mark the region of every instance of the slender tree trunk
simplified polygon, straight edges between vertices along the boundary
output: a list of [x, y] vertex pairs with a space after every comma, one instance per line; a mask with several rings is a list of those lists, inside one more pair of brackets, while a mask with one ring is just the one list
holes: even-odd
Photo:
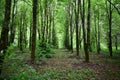
[[96, 15], [94, 11], [94, 19], [95, 29], [95, 33], [94, 33], [95, 35], [95, 42], [96, 52], [97, 50], [97, 44], [98, 40], [97, 42], [98, 38], [97, 40], [97, 34], [96, 33], [99, 33], [97, 32], [97, 28], [96, 23], [97, 25], [96, 19]]
[[42, 13], [42, 17], [43, 15], [42, 20], [42, 24], [41, 28], [43, 25], [42, 34], [42, 43], [44, 44], [42, 44], [44, 48], [45, 39], [45, 35], [46, 23], [46, 16], [45, 18], [46, 14], [46, 11], [44, 10], [43, 9], [44, 13]]
[[53, 25], [52, 30], [52, 43], [53, 47], [57, 48], [58, 47], [57, 43], [57, 39], [55, 29], [55, 19], [54, 21], [55, 17], [55, 12], [53, 10], [52, 19], [53, 19], [52, 22], [52, 27]]
[[52, 29], [51, 31], [52, 27], [51, 28], [52, 20], [52, 12], [50, 7], [49, 9], [50, 14], [49, 17], [50, 20], [49, 25], [49, 38], [48, 36], [49, 40], [48, 43], [51, 44], [51, 39]]
[[[110, 56], [112, 57], [113, 56], [112, 53], [112, 7], [111, 9], [112, 5], [110, 3], [109, 6], [110, 4], [109, 11], [109, 48]], [[111, 3], [111, 0], [110, 1]]]
[[11, 19], [13, 20], [11, 20], [10, 33], [10, 43], [13, 43], [14, 42], [15, 34], [15, 27], [14, 23], [15, 25], [14, 21], [15, 13], [15, 9], [17, 1], [15, 0], [14, 0], [13, 4], [14, 2], [12, 12], [12, 18]]
[[[66, 16], [65, 29], [65, 48], [69, 50], [69, 18], [70, 17]], [[69, 10], [67, 8], [68, 13], [69, 15]]]
[[47, 19], [47, 5], [48, 3], [47, 2], [49, 1], [45, 0], [44, 7], [45, 11], [44, 9], [45, 13], [44, 11], [44, 20], [45, 18], [44, 23], [44, 28], [45, 32], [44, 30], [44, 37], [46, 43], [47, 41], [47, 36], [46, 38], [47, 34], [47, 27], [48, 29], [47, 22], [48, 22]]
[[71, 50], [72, 54], [73, 52], [73, 28], [72, 23], [73, 25], [73, 8], [71, 7], [70, 20], [70, 35], [71, 41], [70, 39], [71, 43], [71, 46], [70, 44], [71, 47], [70, 46]]
[[43, 14], [44, 11], [42, 7], [42, 4], [40, 2], [40, 6], [41, 18], [41, 39], [43, 40], [41, 40], [43, 44], [45, 41], [44, 37], [45, 31], [45, 23], [44, 12]]
[[118, 38], [116, 34], [115, 39], [115, 45], [117, 51], [118, 49]]
[[35, 55], [36, 41], [36, 31], [37, 17], [37, 0], [33, 0], [33, 23], [32, 32], [33, 30], [32, 35], [32, 41], [31, 54], [31, 62], [34, 63], [35, 59]]
[[19, 38], [19, 42], [20, 46], [19, 45], [20, 51], [23, 51], [23, 31], [22, 33], [23, 25], [23, 13], [21, 13], [20, 24], [20, 29], [18, 30], [20, 30], [19, 34], [20, 34]]
[[29, 42], [29, 50], [31, 50], [32, 38], [32, 19], [30, 22], [30, 31]]
[[90, 11], [91, 5], [90, 4], [90, 0], [88, 0], [88, 9], [87, 22], [87, 41], [89, 52], [90, 50]]
[[100, 54], [100, 49], [101, 51], [100, 46], [100, 28], [99, 19], [100, 15], [99, 6], [98, 7], [98, 38], [97, 42], [98, 40], [97, 47], [97, 53]]
[[21, 27], [20, 32], [20, 37], [21, 41], [20, 39], [21, 44], [20, 42], [21, 47], [20, 45], [20, 50], [23, 51], [23, 49], [27, 47], [27, 26], [26, 22], [27, 24], [26, 13], [27, 10], [25, 10], [24, 12], [23, 10], [21, 17], [22, 15], [21, 20], [21, 22], [20, 29]]
[[79, 29], [78, 25], [79, 15], [79, 8], [76, 7], [79, 7], [80, 2], [78, 2], [78, 6], [76, 0], [75, 1], [75, 20], [76, 32], [76, 46], [77, 56], [79, 56]]
[[46, 1], [46, 41], [48, 44], [48, 39], [49, 27], [49, 17], [48, 8], [48, 4], [47, 0]]

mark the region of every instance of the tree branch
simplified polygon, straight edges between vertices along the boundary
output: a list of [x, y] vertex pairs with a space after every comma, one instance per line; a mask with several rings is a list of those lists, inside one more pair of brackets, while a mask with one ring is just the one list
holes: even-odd
[[120, 16], [120, 12], [118, 8], [109, 0], [107, 0], [116, 10]]

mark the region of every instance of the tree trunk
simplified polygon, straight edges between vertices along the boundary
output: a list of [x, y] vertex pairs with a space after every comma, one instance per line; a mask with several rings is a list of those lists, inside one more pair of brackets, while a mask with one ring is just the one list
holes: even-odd
[[[81, 12], [82, 25], [83, 33], [84, 45], [85, 58], [85, 62], [89, 62], [89, 54], [87, 41], [86, 35], [85, 22], [85, 0], [83, 0], [83, 9], [80, 8]], [[81, 0], [80, 2], [80, 7], [81, 5]]]
[[70, 36], [71, 40], [70, 40], [71, 42], [70, 45], [71, 43], [70, 47], [72, 54], [73, 52], [73, 25], [72, 27], [73, 21], [73, 9], [74, 8], [70, 7], [71, 8], [70, 19]]
[[115, 39], [115, 45], [117, 51], [118, 49], [118, 38], [116, 34]]
[[[69, 50], [69, 20], [68, 16], [66, 16], [65, 29], [65, 48]], [[68, 11], [68, 10], [67, 9], [67, 11]]]
[[32, 35], [32, 41], [31, 54], [31, 63], [34, 63], [35, 59], [35, 55], [36, 41], [36, 31], [37, 17], [37, 0], [33, 0], [33, 23], [32, 32], [33, 30]]
[[[1, 33], [0, 46], [0, 66], [2, 66], [5, 54], [5, 53], [7, 49], [8, 43], [8, 39], [9, 25], [10, 20], [11, 6], [11, 0], [5, 0], [6, 4], [5, 5], [5, 9], [4, 22], [3, 27]], [[3, 50], [4, 55], [1, 55], [1, 51]], [[1, 73], [2, 67], [0, 67], [0, 75]]]
[[100, 54], [100, 49], [101, 51], [100, 46], [100, 28], [99, 19], [100, 15], [99, 6], [98, 7], [98, 38], [97, 42], [98, 40], [97, 47], [97, 53]]
[[57, 43], [57, 39], [55, 29], [55, 19], [54, 21], [55, 17], [55, 12], [53, 10], [52, 19], [53, 19], [52, 22], [52, 27], [53, 25], [52, 30], [52, 43], [53, 47], [57, 48], [58, 47]]
[[[79, 15], [79, 6], [80, 2], [79, 1], [77, 6], [77, 2], [75, 0], [75, 20], [76, 32], [76, 46], [77, 56], [79, 56], [79, 29], [78, 25]], [[78, 7], [78, 10], [77, 8]]]
[[15, 25], [14, 21], [15, 13], [15, 9], [17, 1], [15, 0], [14, 1], [12, 12], [12, 18], [11, 19], [13, 20], [11, 20], [10, 33], [10, 43], [13, 43], [14, 42], [15, 34], [15, 27], [14, 23]]
[[20, 24], [20, 28], [19, 31], [20, 29], [19, 35], [20, 33], [19, 39], [20, 43], [19, 41], [20, 47], [19, 45], [20, 51], [23, 51], [23, 35], [22, 31], [23, 27], [22, 29], [23, 25], [23, 22], [22, 24], [23, 20], [23, 14], [21, 12]]
[[97, 43], [98, 41], [97, 36], [96, 32], [97, 34], [97, 25], [96, 27], [97, 24], [96, 19], [96, 15], [94, 11], [94, 18], [95, 30], [95, 34], [94, 32], [95, 36], [94, 34], [95, 38], [95, 42], [96, 52], [97, 50]]
[[[113, 56], [112, 53], [112, 7], [111, 9], [112, 5], [110, 3], [109, 6], [110, 4], [109, 11], [109, 48], [110, 56], [112, 57]], [[111, 3], [111, 0], [110, 1]]]
[[90, 45], [90, 14], [91, 4], [90, 0], [88, 0], [88, 11], [87, 24], [87, 50], [88, 48], [87, 52], [88, 51], [86, 55], [86, 62], [89, 62], [89, 57]]
[[48, 36], [49, 40], [48, 43], [51, 44], [51, 37], [52, 31], [51, 33], [52, 29], [51, 31], [52, 27], [51, 25], [52, 23], [52, 12], [50, 7], [49, 10], [50, 13], [49, 18], [50, 19], [49, 22], [50, 20], [49, 25], [49, 38]]
[[30, 31], [29, 42], [29, 50], [31, 50], [32, 38], [32, 19], [30, 22]]

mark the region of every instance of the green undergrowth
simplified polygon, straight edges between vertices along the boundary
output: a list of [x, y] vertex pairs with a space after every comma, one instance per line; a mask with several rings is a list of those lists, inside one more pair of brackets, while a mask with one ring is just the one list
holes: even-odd
[[[65, 70], [58, 70], [55, 68], [51, 67], [43, 68], [44, 69], [40, 68], [39, 69], [37, 72], [32, 66], [26, 65], [24, 63], [24, 65], [20, 67], [20, 66], [15, 65], [14, 64], [14, 69], [10, 67], [13, 67], [13, 66], [10, 66], [8, 70], [7, 71], [6, 75], [2, 75], [2, 78], [4, 78], [4, 80], [89, 80], [87, 79], [91, 80], [95, 80], [95, 76], [94, 76], [95, 74], [93, 70], [89, 69], [75, 70], [70, 69], [72, 68]], [[10, 70], [14, 72], [9, 72], [11, 73], [7, 72]], [[8, 74], [10, 75], [7, 75]]]
[[69, 68], [66, 70], [57, 70], [56, 68], [50, 67], [48, 67], [44, 69], [42, 71], [42, 68], [39, 72], [42, 77], [42, 79], [40, 80], [89, 80], [87, 79], [91, 80], [95, 80], [95, 75], [94, 77], [95, 74], [93, 70], [89, 69], [75, 70], [71, 69], [73, 68]]
[[87, 79], [91, 80], [95, 80], [95, 76], [94, 76], [95, 74], [93, 70], [89, 69], [73, 70], [75, 69], [69, 68], [65, 70], [58, 70], [54, 67], [50, 67], [46, 66], [47, 67], [38, 66], [39, 69], [37, 71], [34, 67], [27, 64], [22, 60], [24, 59], [18, 56], [15, 57], [14, 55], [15, 58], [11, 58], [10, 60], [10, 58], [5, 61], [3, 66], [4, 66], [2, 73], [0, 77], [1, 78], [4, 80], [89, 80]]
[[[37, 68], [37, 69], [32, 66], [32, 65], [28, 64], [26, 60], [28, 59], [26, 58], [30, 57], [30, 54], [28, 53], [19, 53], [19, 54], [12, 51], [13, 48], [11, 47], [9, 48], [8, 49], [7, 54], [4, 60], [3, 68], [2, 73], [0, 76], [0, 80], [2, 78], [4, 80], [95, 80], [97, 79], [96, 75], [96, 71], [95, 71], [92, 69], [88, 68], [78, 69], [73, 69], [70, 65], [70, 67], [64, 70], [65, 69], [58, 69], [54, 67], [46, 66], [42, 66], [42, 64], [38, 65], [35, 64], [34, 66], [38, 67]], [[113, 75], [113, 80], [115, 76], [115, 79], [119, 79], [120, 71], [111, 71], [107, 70], [103, 72], [100, 73], [105, 73], [102, 75], [104, 75], [106, 79]], [[68, 54], [66, 53], [69, 53], [65, 51], [60, 52], [62, 51], [56, 51], [55, 50], [56, 54], [52, 53], [52, 55], [58, 59], [63, 59], [63, 57], [67, 58], [71, 55], [73, 54]], [[120, 61], [115, 59], [106, 57], [105, 59], [104, 57], [99, 59], [103, 61], [104, 63], [105, 61], [113, 64], [117, 64], [120, 65]], [[37, 53], [37, 55], [40, 54], [40, 55], [44, 53], [45, 54], [49, 54], [49, 53], [42, 50], [40, 51], [42, 52]], [[45, 49], [43, 50], [49, 49], [47, 50], [50, 52], [52, 52], [51, 48], [48, 48], [49, 47], [48, 44], [47, 44]], [[36, 57], [38, 58], [36, 59], [43, 58], [43, 56], [39, 56], [40, 57]], [[77, 59], [75, 59], [74, 63], [78, 62], [79, 63]], [[44, 56], [46, 59], [47, 57]], [[38, 62], [40, 62], [39, 59]], [[64, 55], [66, 54], [67, 54], [68, 55]]]
[[54, 52], [51, 46], [49, 45], [51, 44], [41, 42], [40, 40], [37, 44], [36, 49], [36, 58], [39, 59], [50, 58], [54, 56]]
[[37, 70], [32, 66], [26, 63], [26, 61], [24, 61], [26, 57], [25, 57], [27, 53], [26, 53], [19, 55], [15, 53], [10, 51], [11, 53], [11, 55], [7, 55], [5, 58], [5, 60], [3, 66], [2, 74], [0, 75], [0, 79], [7, 80], [89, 80], [87, 79], [91, 80], [95, 80], [95, 76], [94, 76], [95, 74], [93, 70], [91, 69], [87, 69], [75, 70], [71, 68], [69, 68], [65, 70], [61, 69], [62, 70], [58, 70], [54, 67], [47, 67], [49, 66], [45, 67], [40, 65], [37, 66], [38, 69]]
[[105, 80], [107, 80], [111, 75], [111, 79], [109, 80], [119, 80], [120, 78], [120, 71], [114, 71], [108, 70], [104, 72], [105, 74], [104, 73], [105, 77]]
[[1, 78], [5, 80], [89, 80], [87, 79], [91, 80], [95, 80], [95, 76], [94, 76], [95, 74], [93, 70], [89, 69], [75, 70], [71, 68], [69, 68], [65, 70], [57, 70], [56, 68], [52, 67], [46, 67], [38, 66], [39, 70], [36, 70], [34, 67], [27, 64], [23, 62], [23, 58], [20, 58], [18, 55], [17, 57], [13, 56], [16, 58], [6, 59], [6, 60], [3, 66], [4, 66], [2, 73], [0, 77]]
[[104, 59], [100, 59], [99, 61], [108, 63], [114, 65], [119, 65], [120, 67], [120, 59], [110, 58], [102, 58]]

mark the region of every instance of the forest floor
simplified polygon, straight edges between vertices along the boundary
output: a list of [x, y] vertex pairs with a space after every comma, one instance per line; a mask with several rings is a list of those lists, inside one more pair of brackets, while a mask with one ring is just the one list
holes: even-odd
[[5, 79], [14, 80], [120, 80], [120, 57], [115, 57], [111, 58], [101, 54], [101, 55], [96, 54], [94, 53], [90, 53], [90, 62], [88, 63], [84, 62], [84, 55], [83, 51], [80, 51], [80, 57], [76, 57], [75, 54], [77, 53], [71, 53], [68, 51], [64, 49], [58, 49], [53, 51], [55, 51], [55, 52], [54, 56], [51, 58], [44, 59], [40, 61], [38, 59], [35, 64], [31, 64], [30, 61], [30, 54], [28, 54], [28, 52], [21, 53], [12, 59], [11, 58], [7, 58], [4, 63], [4, 65], [1, 77]]

